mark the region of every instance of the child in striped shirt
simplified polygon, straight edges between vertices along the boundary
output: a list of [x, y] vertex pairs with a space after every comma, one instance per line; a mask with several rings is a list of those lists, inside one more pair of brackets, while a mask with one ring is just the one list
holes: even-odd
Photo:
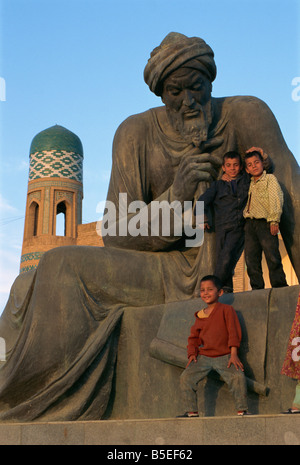
[[248, 196], [248, 200], [244, 212], [244, 217], [246, 218], [245, 231], [245, 259], [252, 289], [264, 289], [264, 282], [262, 270], [262, 252], [264, 252], [269, 271], [270, 282], [272, 287], [282, 287], [287, 286], [286, 278], [283, 269], [279, 247], [278, 235], [279, 231], [279, 224], [282, 212], [283, 202], [283, 193], [276, 177], [272, 174], [267, 174], [264, 169], [262, 156], [260, 150], [256, 150], [245, 154], [245, 163], [246, 171], [252, 176]]

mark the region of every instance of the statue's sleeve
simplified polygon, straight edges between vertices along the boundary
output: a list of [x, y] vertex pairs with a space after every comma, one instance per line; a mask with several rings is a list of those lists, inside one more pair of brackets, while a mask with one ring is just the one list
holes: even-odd
[[[174, 226], [182, 228], [182, 212], [180, 203], [172, 203], [172, 185], [158, 197], [154, 199], [151, 196], [151, 181], [147, 166], [147, 157], [151, 157], [152, 135], [151, 127], [145, 116], [134, 115], [123, 122], [116, 132], [113, 144], [113, 151], [112, 168], [105, 211], [102, 223], [102, 235], [105, 246], [109, 246], [148, 251], [162, 251], [177, 248], [183, 237]], [[159, 204], [168, 210], [164, 216], [167, 226], [163, 232], [158, 226], [158, 218], [156, 214]], [[176, 210], [168, 208], [170, 204], [180, 208]]]
[[296, 160], [286, 144], [278, 123], [268, 105], [259, 99], [252, 97], [245, 97], [237, 100], [238, 108], [235, 108], [235, 123], [238, 128], [239, 140], [239, 145], [244, 151], [253, 146], [261, 147], [272, 159], [274, 166], [274, 174], [277, 178], [284, 193], [284, 201], [283, 212], [280, 224], [280, 230], [288, 253], [299, 281], [300, 277], [300, 169]]

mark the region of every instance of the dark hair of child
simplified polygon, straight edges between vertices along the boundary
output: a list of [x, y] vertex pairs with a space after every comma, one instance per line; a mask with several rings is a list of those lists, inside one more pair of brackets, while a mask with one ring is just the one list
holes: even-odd
[[254, 156], [258, 156], [261, 161], [263, 162], [264, 160], [260, 152], [256, 151], [252, 151], [254, 152], [249, 152], [245, 154], [245, 160]]
[[227, 159], [239, 159], [240, 165], [242, 165], [242, 159], [240, 154], [234, 151], [229, 151], [223, 155], [223, 165]]
[[206, 275], [208, 276], [204, 276], [200, 281], [200, 286], [203, 281], [212, 281], [218, 290], [218, 291], [222, 289], [222, 284], [220, 280], [217, 276], [213, 275]]

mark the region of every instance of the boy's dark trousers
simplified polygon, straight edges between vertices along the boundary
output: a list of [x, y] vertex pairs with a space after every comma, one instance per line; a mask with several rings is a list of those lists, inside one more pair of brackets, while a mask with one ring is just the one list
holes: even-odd
[[234, 227], [227, 227], [219, 228], [216, 232], [216, 262], [215, 275], [221, 280], [223, 288], [225, 292], [233, 292], [233, 276], [235, 267], [242, 253], [244, 246], [244, 225], [243, 223]]
[[270, 231], [270, 224], [264, 219], [246, 219], [245, 232], [245, 257], [248, 275], [249, 276], [252, 289], [264, 289], [264, 282], [262, 268], [262, 252], [264, 252], [269, 271], [270, 282], [272, 287], [282, 287], [287, 286], [286, 278], [283, 269], [280, 252], [279, 251], [279, 243], [277, 235], [273, 236]]

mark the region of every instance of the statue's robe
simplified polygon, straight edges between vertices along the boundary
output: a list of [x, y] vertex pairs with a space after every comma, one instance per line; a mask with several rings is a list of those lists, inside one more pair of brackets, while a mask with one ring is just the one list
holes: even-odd
[[[116, 358], [119, 328], [124, 310], [127, 306], [143, 307], [188, 299], [192, 296], [199, 278], [214, 271], [214, 234], [207, 234], [201, 247], [185, 248], [185, 237], [171, 236], [104, 237], [105, 247], [61, 247], [45, 253], [37, 269], [20, 275], [13, 285], [9, 299], [0, 321], [0, 336], [5, 339], [7, 347], [7, 359], [0, 370], [0, 420], [21, 421], [93, 420], [105, 418], [112, 385]], [[181, 158], [188, 148], [181, 138], [172, 138], [164, 132], [161, 122], [166, 119], [164, 106], [128, 118], [118, 129], [114, 138], [112, 174], [107, 199], [115, 204], [119, 215], [119, 193], [126, 193], [128, 206], [132, 201], [144, 201], [150, 208], [151, 200], [173, 200], [172, 183]], [[236, 150], [242, 153], [252, 146], [261, 146], [273, 160], [275, 172], [283, 188], [285, 196], [285, 209], [282, 219], [281, 230], [296, 273], [300, 276], [299, 232], [300, 228], [299, 202], [300, 188], [299, 167], [286, 145], [274, 116], [264, 102], [252, 97], [231, 97], [222, 99], [214, 99], [214, 120], [208, 138], [222, 137], [223, 143], [210, 151], [221, 159], [225, 151]], [[152, 324], [150, 319], [144, 324]]]

